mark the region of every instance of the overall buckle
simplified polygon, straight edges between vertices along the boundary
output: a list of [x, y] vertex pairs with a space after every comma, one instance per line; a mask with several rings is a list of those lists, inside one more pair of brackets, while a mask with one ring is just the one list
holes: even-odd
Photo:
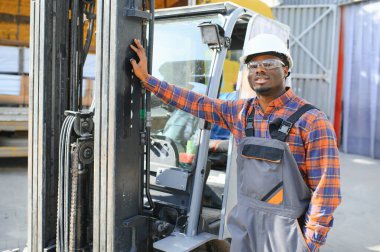
[[283, 120], [281, 124], [281, 126], [278, 131], [279, 131], [287, 135], [288, 135], [289, 132], [293, 125], [294, 124], [288, 121], [284, 120]]

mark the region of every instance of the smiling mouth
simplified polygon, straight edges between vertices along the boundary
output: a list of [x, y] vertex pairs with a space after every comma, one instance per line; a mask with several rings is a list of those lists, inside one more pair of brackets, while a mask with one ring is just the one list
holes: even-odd
[[256, 78], [255, 81], [257, 84], [262, 84], [268, 82], [269, 78]]

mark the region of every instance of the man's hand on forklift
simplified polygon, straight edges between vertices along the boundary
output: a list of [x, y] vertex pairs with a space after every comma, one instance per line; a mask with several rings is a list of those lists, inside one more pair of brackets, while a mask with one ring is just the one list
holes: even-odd
[[142, 81], [144, 81], [149, 75], [147, 69], [147, 59], [146, 55], [145, 50], [139, 40], [135, 39], [134, 40], [135, 46], [131, 44], [130, 46], [133, 51], [136, 52], [136, 53], [139, 58], [139, 62], [137, 63], [135, 59], [131, 58], [130, 61], [132, 65], [134, 74]]

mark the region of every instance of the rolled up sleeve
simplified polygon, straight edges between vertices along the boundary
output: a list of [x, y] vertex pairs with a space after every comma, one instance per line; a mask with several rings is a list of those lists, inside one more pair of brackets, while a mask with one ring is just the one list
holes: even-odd
[[306, 149], [306, 169], [309, 185], [313, 192], [308, 210], [305, 219], [304, 235], [311, 251], [313, 251], [325, 243], [328, 232], [333, 225], [333, 213], [341, 201], [340, 180], [340, 171], [339, 152], [337, 146], [335, 133], [331, 124], [324, 115], [319, 115], [314, 121], [308, 134], [305, 145]]

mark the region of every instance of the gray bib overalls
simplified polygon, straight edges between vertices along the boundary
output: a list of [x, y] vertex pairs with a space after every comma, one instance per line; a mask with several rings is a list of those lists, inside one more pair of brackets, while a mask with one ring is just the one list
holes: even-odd
[[302, 233], [302, 228], [297, 219], [302, 219], [310, 203], [311, 192], [305, 183], [301, 175], [296, 162], [285, 141], [290, 129], [303, 113], [315, 107], [307, 104], [302, 107], [286, 120], [281, 120], [279, 127], [274, 133], [271, 132], [272, 139], [254, 137], [253, 120], [254, 110], [250, 115], [247, 122], [246, 135], [238, 145], [237, 170], [238, 181], [237, 190], [237, 203], [228, 218], [228, 227], [232, 237], [231, 252], [310, 252]]

